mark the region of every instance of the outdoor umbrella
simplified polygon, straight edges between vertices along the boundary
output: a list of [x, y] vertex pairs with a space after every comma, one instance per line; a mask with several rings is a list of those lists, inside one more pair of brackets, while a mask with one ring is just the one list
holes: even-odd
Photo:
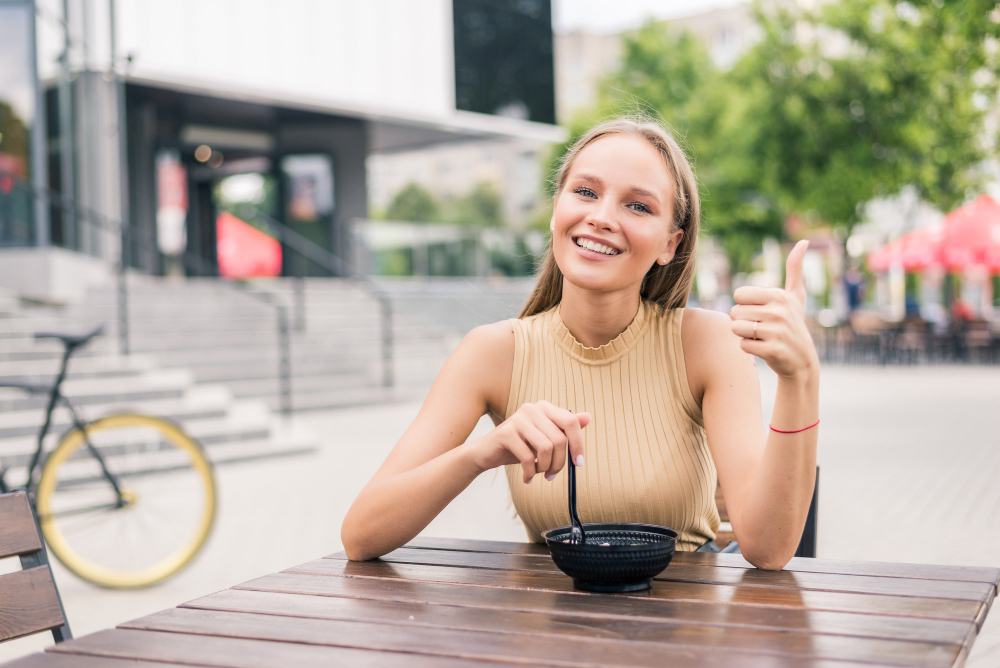
[[869, 269], [875, 273], [886, 272], [892, 265], [900, 264], [906, 272], [920, 271], [939, 262], [941, 240], [944, 235], [944, 221], [940, 221], [900, 237], [869, 254], [867, 261]]
[[932, 266], [940, 266], [949, 271], [961, 271], [972, 266], [984, 266], [992, 273], [1000, 273], [1000, 204], [987, 195], [981, 195], [974, 201], [949, 213], [941, 220], [897, 239], [871, 253], [868, 258], [868, 268], [875, 273], [887, 271], [891, 265], [900, 264], [907, 271], [919, 271]]

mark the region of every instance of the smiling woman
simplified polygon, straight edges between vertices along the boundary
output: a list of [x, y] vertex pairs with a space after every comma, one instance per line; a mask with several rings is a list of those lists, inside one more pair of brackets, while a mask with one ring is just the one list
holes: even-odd
[[[806, 243], [799, 243], [789, 255], [786, 289], [740, 288], [731, 316], [685, 308], [692, 281], [699, 220], [699, 201], [695, 178], [684, 152], [661, 125], [647, 119], [619, 119], [595, 127], [569, 150], [557, 175], [549, 247], [534, 290], [519, 318], [474, 329], [453, 353], [438, 376], [418, 416], [351, 507], [341, 534], [349, 558], [368, 559], [387, 553], [411, 539], [482, 472], [505, 465], [513, 503], [532, 540], [539, 543], [547, 530], [568, 524], [566, 456], [579, 465], [579, 513], [584, 523], [631, 522], [669, 526], [678, 532], [677, 550], [694, 550], [713, 539], [720, 523], [713, 493], [719, 481], [743, 555], [760, 568], [781, 569], [794, 552], [805, 521], [814, 481], [818, 418], [818, 359], [804, 322], [801, 265]], [[765, 359], [780, 377], [770, 433], [763, 428], [754, 355]], [[482, 414], [490, 415], [497, 428], [482, 438], [466, 440]], [[540, 472], [545, 481], [531, 485]]]

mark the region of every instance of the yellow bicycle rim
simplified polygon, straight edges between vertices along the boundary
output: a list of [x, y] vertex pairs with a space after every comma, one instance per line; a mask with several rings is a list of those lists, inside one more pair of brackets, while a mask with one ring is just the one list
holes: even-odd
[[190, 562], [206, 540], [213, 526], [217, 507], [215, 479], [210, 464], [199, 445], [171, 422], [158, 418], [136, 414], [116, 414], [92, 422], [87, 427], [88, 433], [123, 428], [145, 427], [159, 430], [167, 441], [187, 454], [204, 487], [206, 502], [196, 532], [164, 559], [140, 571], [126, 572], [110, 569], [80, 556], [65, 538], [52, 518], [52, 497], [58, 481], [57, 471], [84, 443], [83, 434], [78, 428], [68, 432], [45, 461], [36, 494], [36, 506], [43, 534], [53, 554], [70, 570], [82, 578], [100, 586], [112, 588], [138, 588], [158, 583], [174, 574]]

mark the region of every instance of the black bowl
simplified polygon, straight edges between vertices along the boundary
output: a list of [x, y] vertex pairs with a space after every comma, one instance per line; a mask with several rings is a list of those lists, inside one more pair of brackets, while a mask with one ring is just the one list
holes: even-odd
[[655, 525], [632, 523], [596, 523], [583, 525], [587, 541], [583, 545], [564, 542], [570, 538], [571, 526], [559, 527], [546, 532], [544, 536], [556, 566], [573, 579], [574, 586], [583, 590], [599, 592], [628, 592], [642, 590], [651, 587], [651, 580], [668, 566], [675, 550], [677, 532], [669, 528]]

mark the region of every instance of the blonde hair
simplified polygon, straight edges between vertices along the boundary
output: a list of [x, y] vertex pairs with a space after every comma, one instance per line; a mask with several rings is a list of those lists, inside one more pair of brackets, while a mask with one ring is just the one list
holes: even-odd
[[[684, 233], [673, 258], [665, 265], [654, 264], [645, 275], [640, 290], [640, 297], [666, 308], [684, 307], [687, 302], [694, 276], [694, 264], [700, 216], [700, 203], [695, 176], [686, 155], [667, 129], [659, 122], [651, 118], [623, 117], [598, 124], [578, 139], [562, 158], [555, 180], [555, 196], [559, 194], [565, 185], [572, 163], [582, 150], [600, 138], [616, 134], [627, 134], [642, 137], [660, 152], [674, 184], [673, 205], [673, 224]], [[526, 317], [551, 309], [561, 301], [563, 276], [556, 262], [550, 239], [550, 243], [541, 265], [536, 284], [519, 317]]]

